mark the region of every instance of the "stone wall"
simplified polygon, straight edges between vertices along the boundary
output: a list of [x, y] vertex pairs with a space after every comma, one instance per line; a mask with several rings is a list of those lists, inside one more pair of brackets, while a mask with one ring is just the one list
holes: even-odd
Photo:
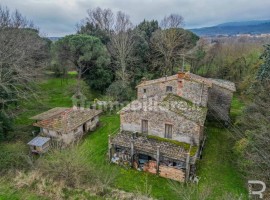
[[[68, 132], [69, 133], [62, 133], [51, 130], [46, 129], [44, 128], [40, 128], [40, 132], [44, 135], [52, 138], [60, 142], [62, 142], [65, 144], [69, 144], [79, 139], [85, 134], [83, 130], [83, 125], [80, 126], [73, 130]], [[94, 120], [90, 120], [86, 122], [86, 132], [89, 131], [93, 131], [96, 127], [99, 121], [99, 117], [97, 116], [92, 119]]]
[[164, 138], [165, 132], [165, 124], [173, 124], [172, 133], [172, 139], [175, 140], [188, 143], [194, 143], [198, 145], [200, 140], [200, 136], [202, 133], [201, 128], [198, 124], [179, 115], [173, 112], [169, 111], [130, 111], [126, 112], [122, 112], [120, 115], [121, 123], [121, 129], [125, 131], [136, 132], [142, 133], [142, 120], [148, 120], [148, 134]]
[[[155, 83], [150, 84], [141, 86], [137, 88], [137, 97], [138, 99], [142, 99], [152, 97], [157, 95], [159, 96], [163, 96], [169, 93], [173, 93], [175, 94], [177, 93], [177, 89], [178, 85], [177, 86], [177, 81], [176, 79], [172, 80], [167, 80], [166, 82], [164, 78], [164, 81], [162, 81]], [[172, 88], [172, 92], [167, 92], [166, 90], [167, 86], [171, 86]], [[145, 89], [145, 93], [144, 91]]]
[[[164, 81], [160, 81], [149, 84], [142, 84], [138, 86], [137, 91], [137, 98], [140, 99], [144, 99], [155, 96], [164, 96], [169, 93], [172, 93], [180, 96], [198, 105], [200, 105], [206, 107], [208, 98], [208, 88], [206, 85], [199, 82], [193, 81], [191, 80], [174, 78], [174, 79], [170, 78], [166, 82], [164, 78]], [[168, 85], [172, 87], [172, 91], [167, 93], [166, 89]]]
[[178, 95], [198, 105], [200, 105], [206, 107], [208, 99], [208, 87], [205, 85], [201, 83], [184, 79], [179, 79], [178, 83], [178, 87], [177, 94]]
[[230, 111], [231, 103], [233, 97], [233, 93], [232, 91], [216, 85], [214, 83], [212, 87], [212, 88], [209, 89], [208, 112], [208, 116], [215, 119], [225, 121], [229, 121], [230, 119], [229, 115]]
[[90, 119], [87, 123], [86, 121], [87, 127], [87, 131], [90, 131], [88, 130], [93, 131], [94, 131], [97, 126], [97, 125], [99, 121], [99, 116], [95, 116], [91, 121]]

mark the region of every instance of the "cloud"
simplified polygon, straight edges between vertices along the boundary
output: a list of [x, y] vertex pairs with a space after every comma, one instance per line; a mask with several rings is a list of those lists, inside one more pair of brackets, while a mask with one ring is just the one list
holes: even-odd
[[208, 26], [230, 21], [238, 21], [260, 19], [270, 19], [269, 9], [270, 5], [270, 0], [258, 0], [254, 1], [250, 0], [223, 0], [221, 1], [213, 0], [144, 0], [140, 1], [136, 0], [22, 0], [1, 0], [1, 5], [9, 7], [11, 9], [17, 9], [29, 19], [33, 20], [36, 25], [40, 27], [41, 32], [46, 33], [50, 36], [62, 36], [68, 34], [75, 33], [75, 25], [86, 16], [86, 10], [90, 8], [94, 8], [98, 6], [102, 8], [111, 8], [114, 12], [121, 10], [130, 15], [132, 21], [136, 24], [145, 19], [149, 20], [154, 19], [160, 20], [166, 15], [173, 13], [181, 14], [185, 19], [186, 28]]

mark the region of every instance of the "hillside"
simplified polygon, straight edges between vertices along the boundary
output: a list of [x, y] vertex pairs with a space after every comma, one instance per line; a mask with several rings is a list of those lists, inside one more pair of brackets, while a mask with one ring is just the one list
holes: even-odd
[[200, 36], [208, 36], [225, 35], [229, 35], [246, 34], [250, 34], [254, 35], [261, 34], [270, 34], [270, 20], [264, 20], [260, 21], [254, 21], [234, 22], [230, 22], [217, 25], [216, 26], [199, 28], [195, 29], [191, 29], [192, 32]]

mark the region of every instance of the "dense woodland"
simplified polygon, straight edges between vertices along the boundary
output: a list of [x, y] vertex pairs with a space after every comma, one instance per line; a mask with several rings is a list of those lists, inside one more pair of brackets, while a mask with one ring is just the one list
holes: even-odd
[[[254, 39], [242, 37], [228, 38], [200, 38], [193, 33], [183, 28], [184, 18], [177, 14], [170, 14], [161, 21], [154, 20], [150, 21], [145, 20], [136, 25], [131, 22], [129, 16], [121, 11], [114, 13], [109, 9], [89, 9], [85, 16], [77, 25], [77, 33], [63, 37], [56, 42], [52, 42], [40, 34], [38, 28], [18, 11], [11, 11], [5, 7], [0, 7], [0, 146], [10, 145], [8, 148], [0, 148], [0, 173], [5, 184], [8, 179], [14, 176], [14, 170], [19, 172], [19, 179], [26, 181], [37, 173], [42, 174], [44, 184], [58, 185], [55, 181], [60, 179], [63, 187], [74, 188], [85, 185], [96, 189], [101, 196], [109, 192], [109, 186], [113, 178], [110, 171], [91, 165], [86, 161], [83, 153], [77, 148], [63, 152], [55, 151], [46, 158], [37, 161], [26, 154], [20, 153], [14, 153], [17, 148], [26, 148], [19, 141], [25, 142], [30, 137], [23, 134], [17, 119], [20, 114], [27, 111], [22, 102], [34, 102], [42, 97], [39, 83], [47, 77], [49, 71], [51, 76], [61, 79], [61, 84], [71, 82], [69, 71], [77, 71], [76, 80], [72, 91], [67, 90], [71, 96], [73, 92], [83, 91], [87, 88], [105, 99], [124, 101], [135, 98], [135, 87], [143, 77], [151, 79], [173, 74], [183, 69], [202, 76], [225, 79], [235, 82], [237, 87], [237, 99], [243, 103], [244, 107], [237, 116], [232, 116], [232, 121], [225, 130], [229, 130], [233, 145], [229, 151], [233, 154], [231, 164], [235, 165], [243, 180], [255, 179], [264, 180], [270, 187], [270, 149], [268, 144], [270, 140], [270, 100], [270, 41], [266, 39]], [[186, 192], [186, 199], [206, 199], [212, 191], [198, 190], [191, 185]], [[151, 197], [151, 190], [147, 184], [139, 193]], [[173, 191], [179, 192], [177, 186], [173, 184]], [[196, 196], [188, 196], [187, 191]], [[22, 187], [18, 180], [18, 188]], [[234, 199], [233, 195], [227, 198]], [[25, 132], [30, 132], [29, 127]], [[179, 196], [184, 197], [182, 192]], [[33, 173], [29, 175], [32, 169]]]

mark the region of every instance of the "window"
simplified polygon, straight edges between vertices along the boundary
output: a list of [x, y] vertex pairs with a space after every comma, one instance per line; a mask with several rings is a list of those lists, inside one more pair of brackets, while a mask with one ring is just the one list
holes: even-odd
[[167, 86], [166, 88], [166, 92], [172, 92], [172, 86]]
[[142, 124], [141, 122], [142, 128], [142, 133], [146, 133], [147, 135], [148, 131], [148, 120], [142, 120]]
[[172, 125], [170, 124], [165, 124], [165, 138], [167, 138], [171, 139], [172, 137]]
[[143, 92], [146, 93], [146, 89], [143, 89]]

